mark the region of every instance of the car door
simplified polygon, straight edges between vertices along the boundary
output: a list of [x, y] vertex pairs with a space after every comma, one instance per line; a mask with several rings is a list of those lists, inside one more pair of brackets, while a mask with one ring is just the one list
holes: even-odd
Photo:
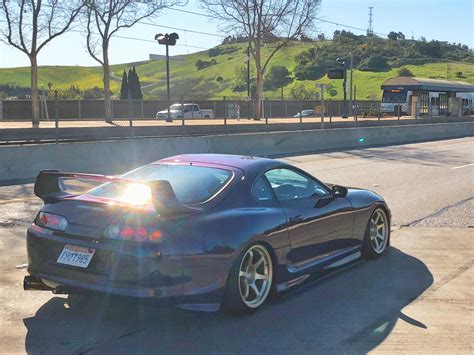
[[194, 104], [193, 107], [193, 118], [202, 118], [202, 117], [199, 106]]
[[284, 167], [267, 171], [265, 175], [287, 217], [288, 229], [291, 245], [291, 251], [288, 256], [293, 266], [297, 268], [316, 263], [340, 251], [358, 245], [356, 240], [352, 239], [353, 223], [353, 209], [347, 198], [334, 196], [329, 188], [309, 175], [297, 169]]
[[192, 118], [193, 114], [192, 109], [192, 105], [184, 105], [184, 111], [183, 109], [184, 114], [184, 118], [187, 119]]

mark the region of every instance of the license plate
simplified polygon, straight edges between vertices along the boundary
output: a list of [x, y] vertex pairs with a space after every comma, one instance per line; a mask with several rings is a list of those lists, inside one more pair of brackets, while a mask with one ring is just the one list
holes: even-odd
[[62, 251], [57, 260], [57, 263], [69, 265], [83, 268], [87, 268], [95, 252], [95, 249], [70, 245], [65, 245]]

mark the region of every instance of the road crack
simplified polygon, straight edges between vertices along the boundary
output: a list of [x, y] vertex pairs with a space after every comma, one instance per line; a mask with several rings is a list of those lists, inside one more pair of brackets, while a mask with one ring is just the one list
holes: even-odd
[[474, 197], [469, 197], [467, 198], [459, 201], [453, 204], [446, 206], [439, 210], [433, 213], [405, 224], [402, 224], [401, 227], [413, 227], [417, 225], [419, 223], [427, 219], [437, 217], [441, 215], [451, 209], [457, 207], [474, 199]]

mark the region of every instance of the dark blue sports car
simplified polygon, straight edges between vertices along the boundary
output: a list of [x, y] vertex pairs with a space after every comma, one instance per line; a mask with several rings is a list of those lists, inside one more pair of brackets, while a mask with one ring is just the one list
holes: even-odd
[[[29, 276], [25, 276], [24, 289], [50, 290], [56, 293], [70, 293], [90, 291], [146, 298], [158, 298], [187, 309], [204, 310], [217, 310], [221, 305], [233, 312], [251, 312], [263, 305], [271, 293], [284, 292], [311, 279], [322, 277], [359, 259], [377, 257], [387, 249], [390, 237], [390, 211], [383, 199], [371, 191], [326, 184], [303, 171], [281, 161], [254, 157], [225, 155], [180, 155], [161, 160], [134, 170], [120, 177], [47, 171], [40, 172], [35, 183], [35, 194], [44, 200], [44, 206], [28, 229], [27, 240]], [[79, 194], [68, 193], [66, 187], [73, 179], [97, 181], [96, 187]]]

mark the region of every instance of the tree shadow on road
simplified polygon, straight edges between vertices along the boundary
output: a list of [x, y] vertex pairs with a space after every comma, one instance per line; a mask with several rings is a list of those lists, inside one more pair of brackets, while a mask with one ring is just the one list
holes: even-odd
[[400, 318], [415, 327], [426, 328], [422, 319], [413, 319], [403, 314], [402, 310], [432, 285], [434, 277], [423, 262], [392, 247], [383, 257], [376, 260], [362, 262], [322, 281], [318, 281], [286, 296], [275, 300], [251, 316], [233, 316], [222, 313], [198, 313], [163, 307], [159, 307], [153, 302], [104, 296], [91, 298], [70, 295], [69, 308], [65, 307], [64, 298], [54, 297], [40, 308], [34, 317], [24, 319], [27, 332], [25, 346], [27, 353], [167, 353], [267, 353], [334, 353], [349, 352], [364, 353], [373, 349], [384, 341]]

